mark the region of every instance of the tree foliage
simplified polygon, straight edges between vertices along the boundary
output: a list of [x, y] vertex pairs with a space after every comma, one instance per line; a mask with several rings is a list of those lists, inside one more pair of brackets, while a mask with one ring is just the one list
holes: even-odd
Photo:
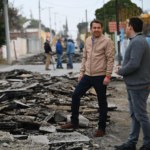
[[[33, 19], [32, 19], [30, 23], [31, 24], [26, 27], [28, 28], [39, 28], [39, 20]], [[50, 28], [44, 26], [46, 25], [42, 24], [41, 25], [41, 29], [45, 31], [46, 32], [50, 32]], [[55, 36], [55, 31], [53, 30], [52, 31], [52, 32]]]
[[8, 5], [8, 9], [9, 23], [10, 30], [15, 30], [13, 29], [21, 30], [23, 28], [23, 24], [27, 21], [29, 20], [25, 18], [27, 17], [23, 17], [20, 13], [19, 15], [19, 12], [21, 8], [15, 8], [13, 3], [9, 3]]
[[[50, 32], [50, 28], [46, 27], [45, 30], [45, 32]], [[55, 32], [52, 28], [52, 31], [51, 31], [54, 36], [55, 34]]]
[[[104, 23], [104, 31], [105, 29], [108, 33], [109, 32], [108, 25], [109, 22], [116, 21], [116, 9], [115, 0], [112, 0], [107, 3], [101, 8], [97, 9], [95, 12], [96, 19], [98, 19]], [[120, 0], [118, 1], [119, 17], [119, 21], [125, 21], [125, 20], [130, 18], [134, 16], [138, 16], [142, 13], [142, 9], [136, 5], [137, 4], [131, 2], [131, 0]]]

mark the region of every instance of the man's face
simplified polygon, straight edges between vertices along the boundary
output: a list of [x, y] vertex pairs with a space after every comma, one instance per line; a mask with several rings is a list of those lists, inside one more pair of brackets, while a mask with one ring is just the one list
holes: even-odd
[[133, 30], [133, 28], [130, 24], [129, 26], [129, 23], [127, 23], [126, 32], [127, 38], [130, 38], [132, 34]]
[[103, 28], [103, 26], [102, 28], [100, 23], [93, 23], [92, 25], [92, 29], [91, 27], [90, 29], [94, 37], [97, 38], [102, 34]]
[[126, 32], [127, 38], [130, 38], [130, 28], [129, 23], [127, 23]]

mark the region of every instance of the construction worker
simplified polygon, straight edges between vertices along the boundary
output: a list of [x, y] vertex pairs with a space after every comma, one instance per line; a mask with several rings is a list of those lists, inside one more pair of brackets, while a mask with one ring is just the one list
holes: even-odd
[[57, 64], [56, 68], [59, 69], [64, 69], [62, 66], [61, 54], [62, 55], [63, 54], [62, 50], [61, 39], [58, 39], [56, 46], [57, 62]]
[[50, 45], [50, 41], [48, 38], [44, 44], [45, 53], [46, 59], [46, 63], [45, 70], [50, 70], [49, 67], [51, 59], [52, 50]]

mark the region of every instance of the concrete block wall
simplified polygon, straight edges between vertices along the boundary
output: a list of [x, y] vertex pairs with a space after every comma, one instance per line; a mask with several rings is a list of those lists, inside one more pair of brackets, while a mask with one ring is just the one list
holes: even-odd
[[[43, 44], [42, 46], [42, 50], [40, 47], [40, 40], [36, 38], [28, 38], [30, 39], [22, 38], [18, 38], [14, 40], [11, 40], [10, 44], [11, 52], [11, 57], [12, 59], [16, 57], [15, 56], [19, 57], [20, 56], [25, 55], [29, 53], [35, 54], [44, 52]], [[1, 47], [1, 56], [2, 58], [0, 59], [7, 59], [7, 52], [6, 45], [5, 45]]]

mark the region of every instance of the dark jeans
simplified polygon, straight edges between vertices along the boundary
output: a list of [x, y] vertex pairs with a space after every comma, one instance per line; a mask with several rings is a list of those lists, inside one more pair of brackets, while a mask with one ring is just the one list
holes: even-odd
[[83, 52], [83, 48], [80, 48], [80, 52]]
[[60, 68], [58, 67], [62, 68], [62, 65], [61, 54], [57, 54], [57, 66], [55, 67]]
[[142, 128], [143, 134], [143, 145], [144, 145], [148, 148], [150, 148], [150, 124], [148, 115], [147, 110], [147, 102], [148, 96], [150, 92], [150, 89], [141, 89], [139, 90], [127, 90], [128, 96], [129, 105], [130, 111], [130, 115], [132, 119], [131, 127], [131, 131], [127, 142], [125, 143], [128, 145], [132, 145], [130, 146], [137, 144], [138, 138], [139, 138], [140, 128]]
[[79, 115], [80, 98], [85, 94], [85, 92], [93, 86], [97, 94], [99, 106], [100, 110], [99, 108], [100, 117], [99, 115], [99, 121], [98, 126], [99, 124], [99, 129], [105, 131], [106, 126], [107, 112], [107, 105], [106, 94], [106, 90], [107, 86], [103, 85], [103, 81], [105, 77], [106, 76], [95, 76], [93, 77], [85, 75], [81, 80], [77, 87], [72, 95], [72, 102], [71, 111], [72, 109], [71, 123], [75, 125], [78, 125], [79, 121], [78, 117]]
[[73, 69], [73, 63], [72, 58], [73, 54], [68, 54], [69, 60], [69, 64], [71, 69]]

